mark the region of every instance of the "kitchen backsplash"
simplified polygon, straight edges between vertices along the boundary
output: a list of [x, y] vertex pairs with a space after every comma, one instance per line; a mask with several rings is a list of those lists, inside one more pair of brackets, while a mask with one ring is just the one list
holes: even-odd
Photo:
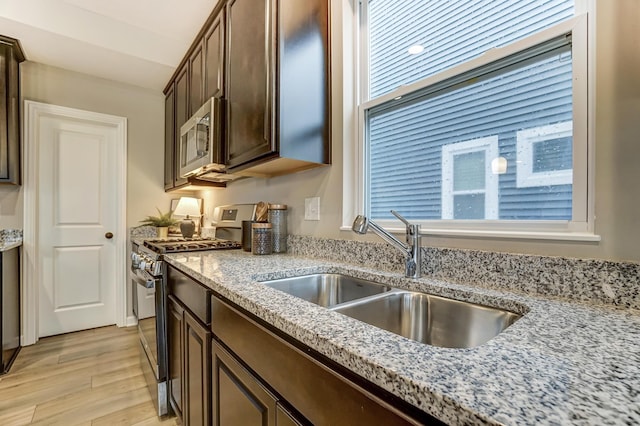
[[146, 225], [137, 226], [130, 229], [130, 238], [157, 238], [157, 231], [155, 227]]
[[[614, 262], [605, 260], [552, 257], [456, 249], [422, 247], [422, 277], [446, 280], [462, 284], [521, 292], [530, 295], [557, 297], [574, 301], [613, 305], [627, 308], [640, 309], [640, 264], [629, 262]], [[404, 257], [398, 250], [385, 243], [327, 239], [308, 236], [289, 235], [289, 253], [293, 254], [347, 262], [398, 272], [404, 272]]]

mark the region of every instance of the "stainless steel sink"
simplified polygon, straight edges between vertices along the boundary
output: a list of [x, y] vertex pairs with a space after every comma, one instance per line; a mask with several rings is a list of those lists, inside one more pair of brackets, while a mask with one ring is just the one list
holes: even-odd
[[263, 282], [265, 285], [324, 307], [331, 307], [339, 304], [389, 291], [391, 287], [369, 281], [340, 274], [335, 274], [324, 273], [273, 280]]
[[417, 341], [435, 346], [451, 348], [468, 348], [482, 345], [497, 335], [518, 319], [520, 315], [508, 311], [421, 293], [397, 290], [381, 296], [353, 302], [337, 307], [333, 310], [369, 324]]

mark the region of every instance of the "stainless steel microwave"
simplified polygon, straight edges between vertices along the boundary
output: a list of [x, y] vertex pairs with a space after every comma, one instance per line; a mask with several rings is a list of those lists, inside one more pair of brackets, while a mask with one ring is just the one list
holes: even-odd
[[179, 155], [179, 173], [181, 177], [185, 177], [197, 175], [212, 171], [223, 172], [225, 168], [222, 153], [222, 103], [220, 99], [214, 97], [207, 100], [203, 106], [180, 128]]

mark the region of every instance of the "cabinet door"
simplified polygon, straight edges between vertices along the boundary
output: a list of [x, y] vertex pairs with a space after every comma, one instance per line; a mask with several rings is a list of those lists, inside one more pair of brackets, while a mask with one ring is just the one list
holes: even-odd
[[205, 34], [204, 38], [205, 62], [205, 76], [204, 80], [205, 90], [204, 100], [214, 97], [224, 97], [223, 83], [224, 71], [224, 15], [225, 17], [224, 9], [222, 9]]
[[20, 184], [21, 179], [20, 164], [20, 120], [19, 87], [19, 71], [17, 58], [12, 47], [8, 45], [0, 43], [0, 183]]
[[189, 103], [190, 107], [189, 112], [189, 117], [195, 113], [204, 103], [203, 97], [204, 95], [204, 45], [201, 41], [196, 47], [192, 53], [189, 60]]
[[164, 173], [164, 186], [165, 190], [170, 189], [174, 187], [176, 157], [174, 151], [176, 145], [175, 140], [175, 102], [174, 89], [173, 85], [167, 92], [165, 99], [165, 128]]
[[262, 386], [258, 380], [214, 340], [212, 344], [213, 350], [212, 364], [213, 426], [272, 426], [276, 424], [276, 398]]
[[226, 145], [226, 164], [232, 168], [276, 152], [273, 120], [275, 95], [274, 94], [274, 63], [273, 59], [275, 22], [275, 0], [230, 0], [227, 6], [227, 58], [226, 81], [227, 110], [226, 119], [227, 136]]
[[180, 134], [180, 129], [184, 123], [189, 119], [189, 97], [188, 70], [188, 61], [180, 71], [177, 76], [175, 82], [175, 127], [174, 150], [175, 155], [174, 170], [175, 175], [174, 182], [174, 186], [178, 186], [187, 183], [187, 179], [179, 177], [179, 170], [180, 154], [179, 150]]
[[277, 426], [301, 426], [304, 424], [299, 421], [285, 408], [278, 402], [276, 408], [276, 422]]
[[0, 253], [0, 333], [2, 345], [0, 359], [0, 374], [7, 373], [20, 348], [20, 248], [17, 247]]
[[169, 295], [167, 308], [168, 312], [168, 344], [169, 366], [168, 372], [169, 378], [169, 384], [170, 402], [179, 417], [183, 417], [183, 379], [184, 375], [183, 366], [183, 356], [184, 338], [183, 334], [184, 326], [183, 321], [184, 309], [179, 302]]
[[184, 314], [184, 386], [185, 394], [183, 400], [183, 420], [185, 425], [210, 425], [210, 362], [211, 334], [207, 327], [203, 325], [185, 309]]

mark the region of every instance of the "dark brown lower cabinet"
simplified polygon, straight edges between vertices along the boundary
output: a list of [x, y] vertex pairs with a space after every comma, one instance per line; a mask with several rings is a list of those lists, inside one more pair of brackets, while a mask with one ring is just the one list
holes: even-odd
[[442, 423], [383, 389], [360, 377], [263, 321], [251, 313], [225, 299], [214, 294], [211, 290], [170, 265], [167, 272], [168, 296], [169, 387], [171, 407], [186, 426], [234, 426], [379, 425], [388, 426], [438, 424]]
[[210, 392], [210, 387], [211, 334], [207, 326], [203, 324], [185, 309], [184, 316], [184, 367], [183, 423], [187, 425], [210, 425], [210, 403], [211, 399]]
[[213, 425], [218, 426], [303, 426], [302, 422], [298, 421], [281, 403], [276, 396], [263, 386], [260, 380], [238, 362], [233, 356], [214, 340], [212, 344], [212, 393], [214, 397], [212, 410]]
[[276, 408], [277, 401], [276, 397], [263, 387], [261, 383], [230, 354], [214, 341], [213, 346], [212, 373], [213, 395], [216, 395], [213, 404], [213, 412], [214, 426], [233, 426], [237, 425], [254, 426], [276, 426]]
[[169, 376], [169, 398], [170, 404], [177, 416], [182, 418], [183, 412], [183, 399], [182, 394], [184, 373], [183, 372], [183, 335], [184, 323], [183, 325], [184, 310], [183, 305], [170, 295], [168, 298], [168, 303], [167, 307], [168, 313], [168, 344], [169, 366], [168, 372]]
[[169, 399], [172, 409], [185, 426], [211, 426], [211, 357], [210, 300], [211, 290], [169, 265], [167, 270], [168, 302], [169, 385]]
[[0, 355], [0, 375], [8, 373], [11, 366], [21, 348], [20, 343], [20, 332], [21, 328], [20, 313], [20, 289], [21, 285], [20, 270], [20, 247], [15, 247], [8, 250], [0, 252], [0, 341], [2, 345]]
[[245, 425], [249, 426], [314, 424], [319, 425], [399, 425], [443, 424], [403, 401], [397, 397], [356, 376], [300, 343], [280, 333], [251, 314], [225, 300], [213, 296], [211, 303], [211, 327], [213, 334], [212, 366], [213, 424], [217, 426]]
[[303, 424], [296, 419], [287, 409], [282, 406], [280, 402], [276, 402], [276, 422], [278, 426], [302, 426]]
[[174, 411], [182, 420], [183, 425], [205, 426], [210, 424], [210, 388], [211, 333], [206, 325], [200, 321], [177, 299], [170, 295], [168, 303], [169, 321], [169, 382], [170, 402]]

